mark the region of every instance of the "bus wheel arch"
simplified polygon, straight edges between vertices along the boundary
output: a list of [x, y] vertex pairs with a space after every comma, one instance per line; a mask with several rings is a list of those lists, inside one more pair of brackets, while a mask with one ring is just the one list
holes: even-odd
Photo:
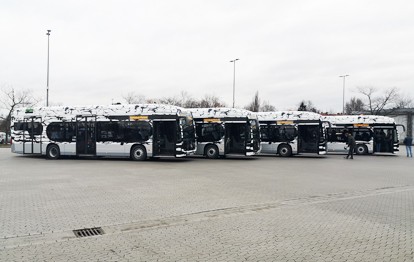
[[212, 159], [217, 159], [219, 156], [219, 150], [217, 146], [218, 145], [212, 144], [207, 144], [204, 150], [204, 154], [207, 158]]
[[284, 157], [288, 157], [292, 155], [292, 149], [290, 145], [288, 144], [282, 144], [278, 146], [277, 153], [280, 155], [278, 156]]
[[355, 149], [356, 153], [356, 154], [360, 155], [364, 155], [368, 154], [368, 147], [364, 144], [358, 144]]
[[142, 161], [147, 159], [147, 153], [146, 149], [143, 145], [139, 144], [138, 144], [131, 147], [130, 156], [131, 159], [137, 161]]
[[51, 144], [49, 144], [46, 149], [46, 155], [47, 159], [55, 160], [59, 158], [60, 156], [60, 149], [58, 145], [53, 143]]

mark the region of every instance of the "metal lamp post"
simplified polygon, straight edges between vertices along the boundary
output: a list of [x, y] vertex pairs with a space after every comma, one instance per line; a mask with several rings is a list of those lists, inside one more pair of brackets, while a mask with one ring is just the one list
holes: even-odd
[[341, 113], [345, 114], [345, 81], [346, 77], [350, 76], [348, 75], [344, 75], [340, 76], [338, 76], [343, 78], [343, 112]]
[[49, 106], [49, 42], [50, 34], [51, 30], [47, 30], [46, 36], [47, 34], [48, 38], [48, 42], [47, 59], [47, 87], [46, 102], [46, 106]]
[[235, 106], [235, 75], [236, 61], [241, 60], [237, 58], [238, 59], [231, 60], [230, 62], [234, 63], [234, 67], [233, 82], [233, 109]]

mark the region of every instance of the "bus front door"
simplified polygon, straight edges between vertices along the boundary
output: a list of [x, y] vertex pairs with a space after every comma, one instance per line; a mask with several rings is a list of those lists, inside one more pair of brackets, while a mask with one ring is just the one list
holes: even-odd
[[247, 127], [246, 123], [225, 123], [225, 153], [228, 154], [245, 154], [246, 152], [247, 131]]
[[23, 139], [23, 154], [41, 154], [41, 150], [42, 142], [41, 140], [42, 136], [42, 131], [43, 129], [42, 124], [41, 117], [32, 117], [24, 120], [24, 125], [25, 127]]
[[96, 156], [96, 116], [88, 116], [86, 117], [77, 117], [77, 121], [76, 142], [76, 155], [91, 155]]
[[175, 156], [176, 144], [177, 138], [176, 140], [177, 132], [177, 123], [175, 119], [173, 120], [163, 121], [159, 121], [153, 120], [153, 156]]
[[315, 125], [298, 125], [298, 153], [318, 153], [320, 133], [320, 129], [319, 126]]

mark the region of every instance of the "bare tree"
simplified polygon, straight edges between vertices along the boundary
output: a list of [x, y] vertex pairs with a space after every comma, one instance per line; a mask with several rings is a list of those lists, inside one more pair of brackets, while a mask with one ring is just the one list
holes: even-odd
[[350, 101], [346, 103], [345, 108], [346, 115], [347, 114], [353, 114], [362, 112], [365, 110], [365, 106], [364, 102], [360, 99], [355, 97], [352, 97]]
[[220, 101], [220, 100], [217, 96], [213, 95], [205, 95], [203, 99], [201, 99], [200, 104], [199, 102], [201, 108], [205, 108], [220, 107], [224, 107], [226, 106], [224, 102]]
[[179, 106], [187, 108], [193, 108], [214, 107], [221, 107], [225, 106], [225, 103], [224, 103], [217, 97], [213, 95], [205, 95], [203, 99], [197, 100], [199, 99], [194, 99], [190, 94], [184, 91], [182, 92], [181, 92], [179, 96], [165, 97], [158, 100], [159, 103], [175, 105], [175, 106]]
[[253, 99], [251, 103], [246, 106], [245, 109], [249, 110], [253, 112], [259, 112], [260, 108], [261, 101], [260, 100], [258, 91], [256, 91], [256, 92]]
[[269, 104], [269, 102], [268, 101], [264, 101], [261, 106], [260, 109], [261, 112], [269, 112], [276, 111], [276, 109], [273, 105]]
[[404, 105], [411, 104], [411, 99], [404, 101], [399, 94], [399, 89], [395, 87], [387, 89], [381, 93], [376, 87], [359, 87], [358, 90], [365, 97], [367, 101], [366, 105], [366, 109], [370, 114], [375, 115], [386, 114], [392, 113], [393, 110], [398, 108]]
[[16, 90], [12, 87], [8, 87], [10, 88], [5, 88], [1, 89], [0, 105], [0, 109], [4, 109], [7, 115], [3, 116], [0, 116], [0, 120], [3, 120], [3, 125], [1, 125], [5, 127], [6, 137], [6, 141], [8, 141], [8, 137], [11, 123], [11, 116], [15, 109], [19, 107], [27, 106], [31, 106], [35, 105], [38, 101], [32, 96], [32, 91], [27, 89], [23, 90]]
[[145, 101], [146, 103], [145, 96], [137, 94], [134, 92], [128, 92], [127, 94], [122, 96], [122, 97], [128, 105], [129, 104], [136, 104], [145, 103]]
[[259, 92], [257, 91], [254, 96], [252, 102], [250, 102], [246, 107], [245, 105], [245, 109], [255, 112], [264, 112], [275, 111], [275, 107], [272, 105], [267, 101], [262, 101], [259, 97]]
[[182, 91], [179, 96], [177, 96], [165, 97], [158, 100], [160, 102], [158, 103], [166, 104], [183, 107], [190, 108], [194, 107], [198, 107], [198, 105], [199, 103], [194, 99], [192, 97], [188, 92], [184, 91]]
[[396, 101], [396, 107], [399, 108], [412, 108], [414, 105], [413, 100], [410, 96], [406, 95], [399, 94]]
[[163, 104], [167, 104], [177, 106], [181, 106], [181, 102], [177, 97], [173, 96], [174, 97], [165, 97], [158, 99], [158, 103]]
[[308, 101], [302, 100], [299, 105], [298, 107], [298, 111], [308, 111], [318, 113], [319, 111], [313, 104], [309, 99]]

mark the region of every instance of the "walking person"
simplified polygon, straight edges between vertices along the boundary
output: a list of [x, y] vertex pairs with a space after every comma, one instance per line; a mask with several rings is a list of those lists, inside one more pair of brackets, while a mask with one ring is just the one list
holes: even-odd
[[406, 147], [407, 157], [412, 157], [412, 137], [408, 135], [409, 136], [406, 136], [403, 142]]
[[350, 156], [350, 159], [353, 159], [353, 156], [354, 150], [356, 146], [356, 142], [354, 138], [351, 133], [346, 133], [347, 141], [348, 149], [349, 147], [348, 153], [346, 157], [347, 160]]

